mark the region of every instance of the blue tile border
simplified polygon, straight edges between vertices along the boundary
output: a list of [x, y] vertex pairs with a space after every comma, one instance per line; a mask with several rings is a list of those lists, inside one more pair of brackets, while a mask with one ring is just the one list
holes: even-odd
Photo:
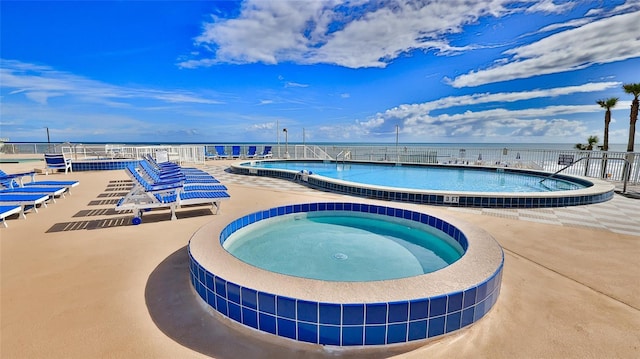
[[[371, 303], [329, 303], [298, 299], [272, 293], [261, 292], [229, 281], [204, 268], [194, 257], [189, 246], [189, 272], [192, 285], [198, 296], [214, 310], [234, 321], [263, 332], [298, 341], [324, 345], [348, 346], [386, 345], [434, 338], [466, 327], [480, 320], [495, 304], [500, 292], [504, 258], [495, 271], [483, 281], [471, 287], [432, 297], [418, 298], [402, 301]], [[279, 215], [302, 212], [328, 211], [336, 209], [378, 214], [410, 219], [444, 231], [466, 247], [467, 240], [464, 234], [454, 226], [439, 218], [422, 213], [376, 205], [351, 203], [308, 203], [310, 204], [284, 206], [247, 215], [230, 223], [220, 232], [220, 243], [237, 230], [253, 223]]]

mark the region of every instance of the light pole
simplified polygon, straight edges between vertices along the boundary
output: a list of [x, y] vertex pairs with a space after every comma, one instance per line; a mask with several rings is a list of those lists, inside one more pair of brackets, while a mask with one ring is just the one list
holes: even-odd
[[399, 125], [396, 125], [396, 163], [399, 163], [399, 154], [398, 150], [399, 132]]
[[47, 144], [48, 142], [47, 150], [49, 153], [50, 149], [50, 138], [49, 129], [48, 127], [44, 127], [46, 128], [47, 138]]
[[287, 128], [283, 128], [283, 132], [285, 133], [285, 158], [289, 159], [288, 146], [288, 133]]

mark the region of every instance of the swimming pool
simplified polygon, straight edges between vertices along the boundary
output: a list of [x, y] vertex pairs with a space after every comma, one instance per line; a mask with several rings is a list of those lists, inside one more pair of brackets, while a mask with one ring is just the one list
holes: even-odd
[[[434, 339], [472, 325], [486, 315], [497, 301], [500, 291], [504, 258], [502, 250], [496, 241], [484, 230], [453, 217], [443, 216], [436, 217], [427, 213], [366, 203], [329, 203], [293, 204], [250, 213], [227, 224], [212, 221], [197, 231], [190, 240], [188, 247], [190, 262], [190, 278], [194, 290], [205, 305], [230, 323], [284, 340], [294, 340], [307, 343], [343, 347], [354, 347], [404, 344]], [[320, 212], [338, 216], [350, 212], [357, 216], [364, 215], [377, 220], [404, 223], [412, 222], [414, 226], [444, 233], [461, 247], [465, 253], [458, 260], [434, 272], [395, 279], [367, 281], [336, 281], [312, 279], [278, 273], [260, 268], [240, 260], [224, 249], [224, 242], [238, 231], [249, 230], [260, 222], [294, 215]]]
[[315, 188], [370, 198], [437, 205], [502, 208], [532, 208], [569, 206], [603, 202], [612, 198], [614, 186], [606, 182], [592, 179], [558, 174], [549, 179], [550, 173], [522, 169], [450, 165], [401, 165], [377, 163], [315, 161], [298, 161], [266, 160], [237, 163], [231, 166], [234, 173], [282, 178], [301, 182]]
[[225, 240], [223, 247], [238, 259], [263, 269], [279, 273], [307, 278], [334, 281], [369, 281], [395, 279], [430, 273], [443, 268], [457, 261], [464, 252], [459, 243], [445, 233], [423, 224], [399, 218], [381, 220], [379, 215], [349, 211], [314, 211], [280, 216], [263, 220], [235, 232]]

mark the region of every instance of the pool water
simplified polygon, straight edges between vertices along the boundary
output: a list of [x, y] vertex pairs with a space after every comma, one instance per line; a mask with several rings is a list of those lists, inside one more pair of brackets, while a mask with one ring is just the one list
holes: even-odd
[[468, 168], [433, 166], [403, 166], [372, 164], [305, 161], [261, 161], [253, 163], [245, 163], [249, 167], [268, 169], [280, 169], [300, 171], [305, 170], [315, 174], [335, 179], [364, 184], [391, 187], [424, 190], [460, 191], [471, 192], [543, 192], [560, 191], [580, 189], [586, 187], [580, 184], [556, 178], [547, 179], [540, 184], [541, 179], [546, 178], [537, 175], [505, 171], [501, 168], [493, 169]]
[[300, 277], [330, 281], [370, 281], [394, 279], [420, 275], [436, 271], [456, 261], [461, 257], [463, 250], [457, 242], [442, 232], [427, 228], [419, 228], [408, 221], [401, 220], [395, 221], [383, 220], [374, 215], [334, 214], [329, 215], [325, 214], [292, 214], [261, 221], [233, 233], [224, 243], [224, 248], [237, 258], [247, 263], [269, 271]]

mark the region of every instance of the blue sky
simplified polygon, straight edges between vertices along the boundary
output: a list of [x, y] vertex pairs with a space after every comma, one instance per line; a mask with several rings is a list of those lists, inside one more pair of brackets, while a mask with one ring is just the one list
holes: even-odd
[[604, 111], [595, 101], [619, 96], [610, 127], [610, 143], [627, 143], [632, 96], [622, 92], [622, 83], [640, 83], [640, 0], [596, 1], [543, 0], [539, 1], [510, 0], [278, 1], [5, 1], [0, 1], [0, 136], [15, 141], [45, 141], [48, 126], [52, 142], [275, 142], [287, 127], [289, 142], [318, 142], [395, 142], [396, 129], [401, 142], [578, 143], [593, 135], [603, 136]]

